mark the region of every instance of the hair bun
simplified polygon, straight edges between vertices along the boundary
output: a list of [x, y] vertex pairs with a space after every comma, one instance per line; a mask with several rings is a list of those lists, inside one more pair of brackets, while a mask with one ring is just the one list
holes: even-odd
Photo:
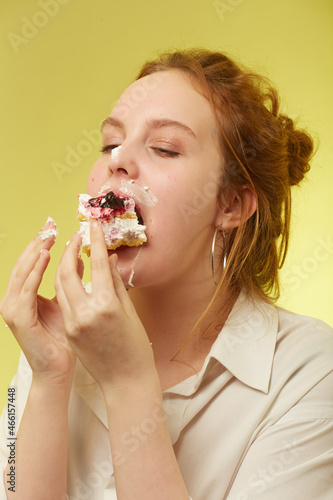
[[282, 124], [285, 136], [286, 146], [286, 154], [288, 158], [288, 167], [290, 183], [291, 186], [299, 184], [303, 179], [306, 173], [309, 171], [310, 167], [309, 162], [313, 154], [314, 148], [313, 139], [303, 130], [299, 130], [295, 128], [293, 120], [284, 115], [280, 115], [279, 119]]

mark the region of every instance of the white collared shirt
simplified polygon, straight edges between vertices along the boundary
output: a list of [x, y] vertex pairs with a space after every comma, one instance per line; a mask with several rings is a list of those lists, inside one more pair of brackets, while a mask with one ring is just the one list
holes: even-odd
[[[224, 327], [212, 347], [200, 372], [163, 393], [164, 407], [176, 456], [190, 496], [194, 500], [333, 500], [333, 330], [321, 321], [297, 315], [263, 302], [250, 302], [241, 294]], [[69, 408], [68, 496], [70, 500], [116, 500], [105, 405], [100, 389], [79, 361], [75, 373]], [[20, 421], [28, 395], [32, 374], [25, 357], [21, 355], [18, 370], [12, 384], [17, 388], [18, 421]], [[123, 439], [129, 452], [152, 433], [163, 412], [157, 405], [151, 419], [145, 419], [137, 429], [130, 429]], [[6, 438], [7, 421], [5, 410], [0, 420], [0, 473], [5, 469], [7, 457]], [[0, 500], [6, 500], [4, 488], [0, 480]]]

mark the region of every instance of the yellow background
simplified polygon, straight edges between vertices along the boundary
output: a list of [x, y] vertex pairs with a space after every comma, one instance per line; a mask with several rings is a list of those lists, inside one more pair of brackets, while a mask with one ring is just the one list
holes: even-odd
[[[309, 128], [321, 140], [311, 173], [303, 186], [295, 191], [292, 245], [282, 277], [282, 296], [280, 304], [299, 313], [315, 316], [333, 325], [333, 217], [332, 118], [332, 21], [333, 5], [331, 0], [229, 0], [216, 2], [199, 0], [120, 0], [2, 0], [0, 8], [1, 49], [1, 117], [0, 126], [1, 148], [0, 295], [4, 293], [9, 275], [17, 257], [50, 215], [56, 220], [60, 233], [41, 293], [53, 296], [53, 276], [65, 243], [77, 228], [76, 216], [77, 194], [86, 190], [85, 185], [88, 172], [98, 155], [99, 144], [93, 136], [88, 140], [84, 131], [97, 131], [102, 120], [109, 114], [116, 99], [135, 76], [142, 63], [160, 50], [198, 46], [224, 51], [259, 72], [263, 72], [277, 84], [284, 102], [284, 109], [294, 117], [302, 115], [301, 124]], [[8, 386], [16, 369], [19, 349], [9, 330], [1, 319], [0, 330], [0, 407], [5, 406]], [[65, 171], [57, 177], [55, 169], [65, 165]]]

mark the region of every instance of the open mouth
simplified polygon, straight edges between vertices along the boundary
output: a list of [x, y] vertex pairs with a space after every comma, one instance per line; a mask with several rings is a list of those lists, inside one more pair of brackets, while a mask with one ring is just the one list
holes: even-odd
[[140, 209], [133, 198], [120, 194], [119, 195], [113, 191], [109, 191], [101, 194], [97, 197], [93, 198], [86, 194], [79, 195], [79, 202], [78, 217], [80, 221], [80, 232], [82, 240], [82, 251], [90, 255], [90, 225], [92, 221], [96, 220], [100, 222], [104, 233], [105, 242], [108, 250], [114, 250], [120, 247], [135, 247], [140, 246], [147, 241], [147, 237], [145, 233], [146, 228], [144, 222]]
[[[101, 208], [101, 215], [107, 217], [112, 214], [113, 217], [120, 216], [128, 212], [130, 208], [134, 211], [137, 217], [139, 225], [144, 225], [143, 218], [141, 214], [140, 208], [135, 202], [135, 200], [127, 196], [122, 195], [118, 195], [112, 191], [108, 191], [107, 193], [103, 194], [96, 198], [91, 198], [88, 202], [91, 207], [97, 208]], [[110, 209], [108, 210], [102, 210], [104, 209]]]

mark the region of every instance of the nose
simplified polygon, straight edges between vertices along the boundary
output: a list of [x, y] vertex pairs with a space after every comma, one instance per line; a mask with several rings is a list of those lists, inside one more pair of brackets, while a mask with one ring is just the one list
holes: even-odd
[[110, 156], [109, 163], [109, 170], [113, 175], [117, 175], [121, 177], [128, 177], [131, 179], [137, 178], [139, 173], [139, 169], [135, 153], [133, 149], [129, 146], [123, 144], [113, 149]]

